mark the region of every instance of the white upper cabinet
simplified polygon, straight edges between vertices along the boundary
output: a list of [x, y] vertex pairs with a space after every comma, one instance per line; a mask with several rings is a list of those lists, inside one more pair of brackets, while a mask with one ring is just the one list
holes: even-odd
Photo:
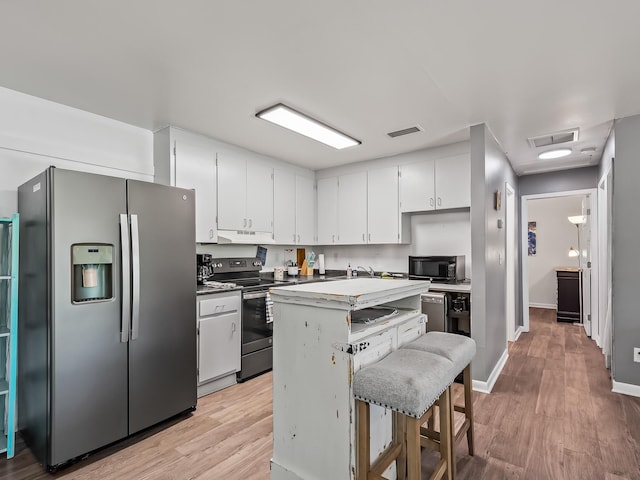
[[213, 141], [205, 137], [172, 127], [168, 127], [154, 133], [154, 181], [158, 183], [195, 190], [196, 242], [201, 243], [211, 243], [217, 241], [216, 213], [217, 209], [216, 178], [216, 149]]
[[436, 209], [442, 209], [470, 207], [471, 194], [470, 181], [470, 156], [467, 154], [438, 159], [435, 161]]
[[380, 169], [369, 170], [367, 176], [367, 209], [368, 243], [400, 243], [399, 226], [399, 210], [398, 206], [399, 198], [398, 166], [379, 168]]
[[314, 178], [300, 175], [295, 175], [295, 187], [296, 197], [295, 206], [296, 244], [305, 245], [311, 245], [315, 243], [316, 208], [315, 200], [316, 196], [314, 186]]
[[360, 244], [367, 243], [367, 171], [338, 176], [338, 244]]
[[455, 156], [447, 157], [400, 166], [400, 212], [426, 211], [431, 210], [470, 207], [470, 158], [469, 153]]
[[432, 210], [435, 208], [434, 160], [428, 160], [422, 162], [414, 163], [400, 166], [400, 211], [406, 212]]
[[273, 232], [273, 201], [274, 187], [273, 170], [272, 166], [261, 162], [248, 161], [247, 166], [247, 209], [248, 227], [250, 231], [269, 232]]
[[315, 201], [314, 178], [295, 174], [291, 171], [280, 169], [274, 169], [274, 240], [276, 244], [313, 245], [315, 240]]
[[223, 230], [231, 230], [255, 232], [273, 232], [273, 170], [271, 166], [250, 158], [250, 153], [228, 152], [218, 152], [217, 156], [218, 176], [218, 229]]
[[275, 169], [274, 172], [274, 240], [276, 244], [296, 244], [296, 174], [285, 170]]
[[330, 177], [317, 180], [317, 232], [318, 244], [323, 245], [328, 245], [338, 243], [337, 235], [338, 223], [337, 217], [338, 213], [338, 177]]

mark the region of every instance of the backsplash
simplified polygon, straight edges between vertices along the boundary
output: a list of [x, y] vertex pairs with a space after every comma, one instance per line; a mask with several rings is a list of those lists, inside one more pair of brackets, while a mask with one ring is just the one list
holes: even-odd
[[[354, 268], [360, 265], [366, 267], [371, 266], [377, 271], [408, 272], [408, 255], [466, 255], [466, 277], [471, 279], [471, 231], [469, 210], [439, 213], [415, 214], [411, 216], [411, 244], [395, 245], [352, 245], [330, 246], [299, 246], [265, 245], [267, 249], [267, 263], [262, 271], [272, 271], [274, 267], [283, 265], [285, 260], [285, 249], [305, 248], [307, 252], [325, 253], [325, 265], [327, 270], [346, 270], [348, 263]], [[218, 257], [252, 257], [256, 255], [256, 245], [232, 245], [198, 244], [196, 249], [198, 253], [209, 253]]]

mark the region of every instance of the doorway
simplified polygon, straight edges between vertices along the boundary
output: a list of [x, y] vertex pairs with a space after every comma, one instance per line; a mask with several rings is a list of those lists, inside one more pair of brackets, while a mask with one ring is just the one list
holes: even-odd
[[516, 273], [515, 269], [517, 252], [515, 235], [517, 230], [516, 225], [515, 191], [509, 183], [505, 183], [506, 201], [505, 206], [506, 228], [506, 250], [505, 254], [506, 262], [506, 313], [507, 343], [515, 341], [517, 337], [516, 330], [516, 304], [515, 300], [516, 290]]
[[[588, 336], [592, 334], [591, 327], [592, 322], [598, 323], [598, 284], [597, 261], [597, 189], [580, 190], [521, 196], [521, 240], [522, 264], [521, 293], [522, 303], [523, 331], [529, 331], [529, 307], [556, 308], [557, 304], [556, 290], [555, 267], [566, 267], [580, 269], [580, 280], [583, 287], [581, 299], [583, 306], [580, 321]], [[561, 203], [559, 199], [571, 199], [579, 206], [565, 211], [554, 216], [554, 212], [538, 208], [536, 216], [541, 217], [541, 222], [531, 217], [530, 207], [535, 210], [533, 201], [547, 200], [551, 206], [554, 198]], [[569, 221], [568, 216], [585, 217], [574, 219], [574, 224]], [[537, 255], [546, 257], [538, 262]], [[567, 211], [574, 212], [567, 216]], [[570, 247], [573, 251], [569, 257]]]

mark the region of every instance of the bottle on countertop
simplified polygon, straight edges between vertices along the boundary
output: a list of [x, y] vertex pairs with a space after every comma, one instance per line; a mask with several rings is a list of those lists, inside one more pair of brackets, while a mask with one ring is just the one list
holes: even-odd
[[351, 278], [352, 276], [352, 269], [349, 262], [347, 269], [346, 270], [346, 274], [347, 278]]

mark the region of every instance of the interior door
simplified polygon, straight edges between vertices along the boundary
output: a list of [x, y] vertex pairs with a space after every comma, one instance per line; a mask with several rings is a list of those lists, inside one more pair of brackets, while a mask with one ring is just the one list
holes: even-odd
[[591, 284], [592, 266], [591, 243], [591, 230], [592, 226], [591, 209], [591, 196], [589, 195], [582, 200], [582, 212], [585, 222], [578, 225], [578, 232], [581, 245], [580, 258], [580, 266], [582, 270], [582, 322], [587, 335], [591, 337]]
[[132, 277], [132, 321], [129, 345], [129, 433], [136, 432], [195, 406], [197, 365], [196, 338], [195, 200], [193, 191], [144, 182], [128, 180], [127, 184], [128, 210], [131, 223]]
[[[125, 437], [127, 433], [127, 342], [121, 339], [121, 311], [123, 300], [120, 284], [121, 271], [119, 215], [126, 212], [126, 180], [116, 178], [58, 169], [52, 169], [53, 185], [52, 193], [54, 288], [51, 366], [51, 442], [50, 465], [56, 465]], [[84, 244], [113, 245], [112, 300], [72, 302], [72, 244]]]

